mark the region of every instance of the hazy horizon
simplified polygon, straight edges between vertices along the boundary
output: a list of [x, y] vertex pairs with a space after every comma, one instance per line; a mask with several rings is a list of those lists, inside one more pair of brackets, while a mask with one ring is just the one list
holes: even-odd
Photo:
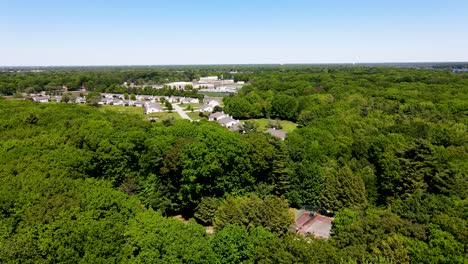
[[0, 42], [0, 65], [8, 67], [31, 66], [119, 66], [277, 64], [332, 64], [409, 63], [458, 63], [468, 61], [468, 15], [468, 3], [464, 1], [414, 1], [410, 3], [400, 0], [384, 3], [369, 1], [332, 1], [316, 3], [300, 0], [293, 3], [273, 3], [263, 0], [240, 1], [225, 3], [209, 0], [193, 2], [183, 0], [179, 2], [138, 0], [130, 2], [121, 0], [110, 3], [94, 3], [90, 0], [65, 2], [56, 0], [34, 1], [20, 1], [0, 0], [0, 27], [4, 41]]

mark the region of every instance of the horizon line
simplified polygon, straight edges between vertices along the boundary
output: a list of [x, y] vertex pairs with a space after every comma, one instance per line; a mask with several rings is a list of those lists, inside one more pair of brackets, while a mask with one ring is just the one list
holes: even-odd
[[232, 63], [212, 63], [190, 64], [123, 64], [80, 64], [58, 65], [60, 64], [52, 65], [0, 65], [0, 68], [28, 67], [40, 67], [44, 68], [51, 67], [150, 67], [173, 66], [238, 66], [259, 65], [263, 65], [267, 66], [270, 65], [280, 66], [307, 65], [360, 65], [383, 64], [446, 64], [468, 64], [468, 61], [390, 61], [388, 62], [329, 62], [299, 63]]

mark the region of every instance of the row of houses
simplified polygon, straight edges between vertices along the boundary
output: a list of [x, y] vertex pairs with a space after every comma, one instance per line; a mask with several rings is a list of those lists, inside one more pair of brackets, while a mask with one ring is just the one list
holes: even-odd
[[[36, 102], [43, 103], [48, 103], [52, 101], [58, 102], [62, 102], [62, 96], [50, 96], [47, 95], [43, 96], [38, 96], [32, 97], [32, 100]], [[71, 99], [67, 102], [70, 103], [75, 103], [82, 104], [86, 103], [86, 99], [83, 97], [77, 97], [73, 99]]]
[[[199, 104], [200, 102], [201, 101], [197, 98], [193, 98], [176, 96], [164, 96], [144, 95], [136, 95], [134, 101], [147, 102], [145, 101], [156, 102], [161, 102], [163, 98], [167, 101], [171, 103], [193, 104]], [[105, 93], [106, 94], [101, 94], [103, 98], [103, 99], [116, 100], [116, 99], [125, 100], [125, 98], [123, 94], [119, 94]]]
[[238, 131], [240, 130], [242, 125], [239, 121], [233, 118], [229, 115], [224, 113], [225, 112], [216, 112], [209, 115], [209, 121], [215, 121], [220, 124], [220, 125], [229, 129], [230, 130], [234, 131]]
[[100, 105], [116, 105], [131, 106], [142, 107], [144, 106], [144, 102], [136, 100], [129, 100], [115, 99], [111, 99], [103, 98], [97, 103]]

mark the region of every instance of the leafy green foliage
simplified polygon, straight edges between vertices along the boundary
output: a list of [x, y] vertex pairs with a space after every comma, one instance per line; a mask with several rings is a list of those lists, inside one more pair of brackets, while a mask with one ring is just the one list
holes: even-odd
[[[0, 104], [0, 261], [7, 263], [99, 263], [103, 262], [220, 263], [465, 263], [467, 254], [468, 136], [466, 129], [468, 122], [468, 80], [466, 75], [442, 70], [352, 67], [268, 66], [201, 66], [196, 68], [74, 69], [58, 69], [41, 73], [0, 73], [0, 92], [4, 94], [45, 91], [50, 94], [58, 94], [64, 85], [73, 90], [83, 87], [92, 92], [116, 92], [130, 94], [152, 94], [198, 96], [196, 90], [181, 92], [168, 87], [157, 89], [143, 86], [155, 82], [189, 80], [205, 74], [226, 75], [236, 69], [235, 79], [250, 82], [235, 95], [224, 97], [224, 111], [240, 118], [282, 119], [281, 127], [296, 120], [299, 128], [290, 130], [284, 142], [260, 132], [250, 123], [245, 124], [243, 133], [231, 132], [213, 122], [192, 122], [169, 119], [162, 123], [151, 123], [137, 115], [117, 113], [86, 105], [66, 104], [40, 104], [6, 97]], [[305, 205], [317, 206], [334, 213], [332, 235], [328, 241], [286, 233], [292, 219], [286, 209]], [[176, 214], [195, 219], [205, 225], [215, 224], [216, 233], [208, 236], [203, 227], [190, 220], [186, 223], [166, 217]], [[72, 94], [63, 93], [63, 101], [72, 100]], [[122, 85], [123, 81], [141, 86], [137, 88]]]
[[228, 197], [221, 206], [220, 205], [214, 216], [214, 225], [216, 229], [221, 229], [228, 225], [236, 225], [250, 227], [262, 226], [268, 230], [277, 233], [285, 233], [288, 228], [293, 224], [293, 217], [288, 210], [288, 205], [286, 201], [280, 198], [273, 196], [268, 196], [263, 198], [260, 198], [255, 195], [244, 197]]

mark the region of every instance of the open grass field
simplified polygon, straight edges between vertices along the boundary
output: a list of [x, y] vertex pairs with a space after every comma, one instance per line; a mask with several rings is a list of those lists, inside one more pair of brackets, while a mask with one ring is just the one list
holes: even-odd
[[144, 118], [153, 117], [157, 117], [159, 121], [167, 118], [170, 117], [174, 117], [176, 120], [181, 119], [180, 115], [175, 111], [174, 111], [170, 113], [169, 112], [153, 113], [147, 115], [143, 115], [146, 117]]
[[189, 105], [195, 109], [199, 109], [197, 108], [203, 104], [198, 104], [192, 103], [190, 104], [179, 104], [179, 105], [182, 109], [186, 110], [186, 109]]
[[126, 106], [116, 105], [117, 106], [111, 105], [103, 105], [99, 107], [100, 111], [107, 112], [113, 112], [131, 114], [138, 114], [142, 116], [143, 118], [144, 114], [144, 110], [143, 107]]
[[189, 117], [193, 120], [199, 120], [202, 118], [199, 116], [199, 112], [186, 112]]
[[[292, 132], [293, 131], [297, 128], [297, 124], [293, 122], [284, 120], [281, 120], [280, 123], [281, 127], [282, 125], [282, 130], [288, 133]], [[250, 121], [256, 123], [259, 130], [264, 131], [268, 129], [267, 127], [269, 120], [270, 119], [263, 118], [261, 119], [250, 119], [246, 121]], [[270, 120], [273, 122], [275, 122], [275, 120]]]

